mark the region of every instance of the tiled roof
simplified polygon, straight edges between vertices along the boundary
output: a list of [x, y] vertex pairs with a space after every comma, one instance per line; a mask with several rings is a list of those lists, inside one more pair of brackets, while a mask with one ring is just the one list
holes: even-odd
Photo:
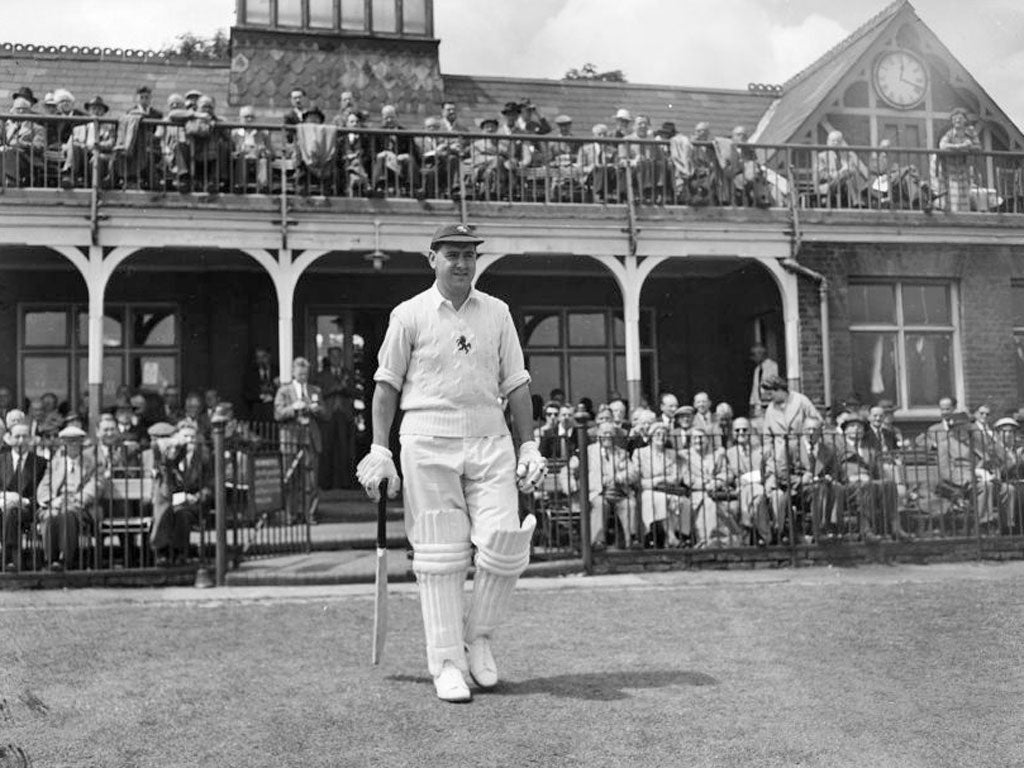
[[878, 38], [881, 33], [904, 8], [914, 11], [908, 0], [896, 0], [823, 55], [816, 61], [784, 83], [782, 96], [778, 99], [770, 117], [752, 138], [763, 143], [785, 143], [791, 141], [795, 132], [806, 119], [822, 102]]
[[577, 134], [586, 132], [590, 126], [599, 122], [614, 125], [613, 116], [617, 109], [626, 108], [634, 115], [641, 113], [650, 115], [654, 129], [665, 121], [673, 121], [680, 132], [689, 134], [698, 121], [709, 121], [713, 134], [727, 134], [735, 126], [742, 123], [752, 130], [770, 104], [770, 97], [760, 92], [733, 90], [703, 89], [637, 84], [452, 75], [444, 75], [446, 97], [457, 103], [461, 116], [471, 119], [487, 116], [497, 117], [505, 102], [531, 99], [551, 122], [560, 113], [571, 115]]
[[136, 88], [144, 84], [150, 85], [154, 94], [154, 106], [162, 108], [171, 93], [184, 93], [193, 88], [213, 96], [220, 105], [226, 105], [228, 96], [229, 62], [193, 62], [183, 59], [140, 58], [92, 53], [27, 52], [14, 50], [4, 46], [0, 51], [0, 104], [7, 106], [11, 93], [22, 86], [29, 86], [40, 101], [45, 93], [61, 86], [73, 92], [80, 107], [94, 95], [101, 95], [111, 108], [111, 115], [127, 111], [134, 102]]

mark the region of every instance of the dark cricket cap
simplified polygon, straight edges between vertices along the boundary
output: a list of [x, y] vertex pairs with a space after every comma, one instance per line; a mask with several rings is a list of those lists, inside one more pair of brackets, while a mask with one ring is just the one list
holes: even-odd
[[469, 226], [459, 223], [440, 226], [435, 232], [431, 241], [431, 248], [443, 243], [468, 243], [479, 244], [485, 241], [474, 234]]

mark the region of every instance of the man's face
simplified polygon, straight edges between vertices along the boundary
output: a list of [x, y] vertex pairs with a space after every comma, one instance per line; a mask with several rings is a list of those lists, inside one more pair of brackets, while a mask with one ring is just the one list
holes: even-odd
[[673, 395], [666, 395], [661, 398], [660, 410], [662, 414], [669, 418], [673, 418], [679, 406], [677, 398]]
[[625, 421], [626, 415], [626, 405], [620, 400], [613, 400], [609, 405], [612, 415], [613, 422], [618, 423]]
[[649, 128], [649, 122], [646, 117], [638, 117], [635, 124], [636, 128], [636, 133], [642, 137], [647, 135]]
[[559, 408], [559, 419], [563, 424], [567, 424], [573, 422], [573, 410], [570, 406], [564, 405]]
[[306, 383], [308, 379], [309, 369], [309, 365], [302, 363], [297, 363], [293, 365], [292, 375], [294, 379], [300, 383]]
[[558, 127], [561, 136], [566, 137], [571, 136], [572, 127], [572, 123], [560, 123]]
[[457, 116], [457, 111], [454, 103], [447, 103], [443, 105], [442, 111], [443, 117], [450, 123], [455, 123]]
[[395, 113], [389, 110], [382, 112], [382, 123], [383, 127], [390, 128], [394, 127], [397, 122], [397, 118]]
[[61, 114], [70, 114], [73, 110], [73, 100], [64, 99], [57, 103], [57, 112]]
[[471, 289], [476, 270], [477, 262], [476, 244], [470, 243], [463, 243], [454, 242], [439, 244], [436, 250], [432, 250], [427, 258], [439, 284], [450, 292], [459, 294], [466, 293]]
[[951, 120], [953, 127], [958, 130], [963, 130], [967, 124], [967, 120], [965, 115], [959, 112], [952, 115]]
[[218, 391], [215, 389], [207, 389], [204, 394], [204, 401], [207, 408], [212, 409], [214, 408], [220, 399]]
[[737, 143], [745, 143], [748, 137], [744, 130], [737, 129], [732, 132], [732, 140]]
[[705, 415], [709, 412], [711, 404], [709, 396], [704, 393], [700, 393], [694, 397], [694, 406], [697, 411], [703, 415]]
[[631, 123], [630, 119], [620, 118], [616, 118], [617, 125], [619, 132], [626, 134], [630, 131]]
[[53, 394], [47, 393], [42, 396], [41, 402], [44, 412], [49, 413], [57, 409], [57, 399]]
[[29, 443], [29, 430], [27, 425], [19, 424], [12, 427], [9, 434], [10, 441], [13, 447], [20, 452], [26, 449]]
[[29, 416], [34, 420], [38, 420], [42, 418], [45, 413], [42, 401], [37, 399], [32, 401], [29, 408]]
[[200, 414], [202, 407], [202, 402], [198, 396], [191, 396], [186, 399], [185, 406], [185, 414], [191, 418], [195, 418]]
[[870, 408], [869, 415], [869, 422], [873, 428], [880, 428], [883, 422], [884, 414], [884, 409], [878, 406]]
[[178, 443], [185, 446], [195, 445], [197, 432], [192, 426], [181, 426], [178, 430], [176, 437]]
[[76, 459], [81, 455], [83, 442], [79, 439], [70, 439], [65, 444], [65, 451], [68, 458]]
[[136, 97], [137, 103], [141, 108], [146, 109], [150, 107], [152, 100], [152, 94], [147, 91], [143, 92], [139, 92]]
[[658, 448], [664, 448], [667, 438], [667, 430], [663, 428], [659, 428], [651, 432], [650, 435], [652, 445]]
[[977, 422], [983, 426], [988, 425], [990, 419], [991, 413], [990, 409], [986, 406], [981, 406], [976, 410], [975, 415]]
[[708, 124], [704, 123], [699, 123], [695, 128], [694, 139], [698, 141], [707, 141], [710, 137], [710, 128]]
[[556, 424], [559, 418], [560, 410], [556, 407], [546, 407], [544, 413], [545, 421], [547, 425], [552, 426]]
[[255, 356], [256, 362], [258, 366], [265, 366], [269, 365], [270, 361], [270, 356], [269, 352], [265, 350], [260, 349], [256, 351]]
[[735, 442], [741, 445], [747, 445], [750, 440], [750, 427], [749, 422], [739, 422], [734, 425], [732, 431]]
[[682, 429], [688, 429], [692, 427], [694, 418], [694, 414], [687, 412], [681, 412], [676, 415], [677, 422]]
[[482, 128], [483, 132], [491, 134], [496, 133], [498, 127], [495, 122], [488, 121], [483, 124]]
[[97, 437], [100, 442], [107, 445], [111, 444], [117, 436], [117, 427], [116, 422], [112, 419], [107, 418], [100, 421], [97, 428]]
[[144, 397], [140, 395], [137, 395], [132, 397], [130, 401], [131, 407], [135, 414], [140, 415], [146, 410], [146, 401]]
[[341, 367], [343, 362], [342, 357], [342, 350], [337, 348], [331, 348], [328, 352], [328, 356], [331, 367]]
[[940, 414], [944, 419], [952, 416], [955, 407], [951, 398], [942, 398], [939, 402], [939, 408]]
[[307, 102], [306, 96], [302, 91], [294, 90], [290, 94], [290, 101], [293, 108], [301, 111], [305, 110]]

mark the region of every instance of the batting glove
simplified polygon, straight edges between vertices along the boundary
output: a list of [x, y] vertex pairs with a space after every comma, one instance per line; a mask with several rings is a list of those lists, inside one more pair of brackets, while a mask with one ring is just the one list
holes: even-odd
[[398, 494], [401, 487], [401, 482], [390, 450], [377, 444], [371, 444], [369, 453], [362, 459], [357, 467], [357, 478], [369, 497], [374, 501], [378, 501], [380, 497], [379, 485], [383, 481], [387, 481], [387, 494], [389, 498], [395, 498]]
[[547, 472], [547, 460], [540, 454], [537, 441], [530, 440], [521, 444], [519, 454], [519, 458], [516, 472], [518, 489], [525, 494], [532, 491], [541, 483]]

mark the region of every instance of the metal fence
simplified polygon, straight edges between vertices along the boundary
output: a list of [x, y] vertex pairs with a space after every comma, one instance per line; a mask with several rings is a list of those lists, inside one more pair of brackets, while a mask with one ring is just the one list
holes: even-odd
[[0, 115], [0, 187], [90, 191], [95, 196], [118, 190], [150, 194], [276, 196], [285, 208], [289, 196], [407, 199], [445, 199], [553, 205], [595, 203], [641, 206], [723, 206], [761, 208], [914, 210], [1024, 213], [1024, 154], [1003, 152], [813, 145], [767, 145], [722, 138], [695, 140], [686, 137], [541, 135], [501, 129], [453, 133], [307, 123], [288, 127], [272, 123], [234, 122], [182, 110], [175, 119], [158, 121], [129, 115], [119, 118], [17, 114]]

